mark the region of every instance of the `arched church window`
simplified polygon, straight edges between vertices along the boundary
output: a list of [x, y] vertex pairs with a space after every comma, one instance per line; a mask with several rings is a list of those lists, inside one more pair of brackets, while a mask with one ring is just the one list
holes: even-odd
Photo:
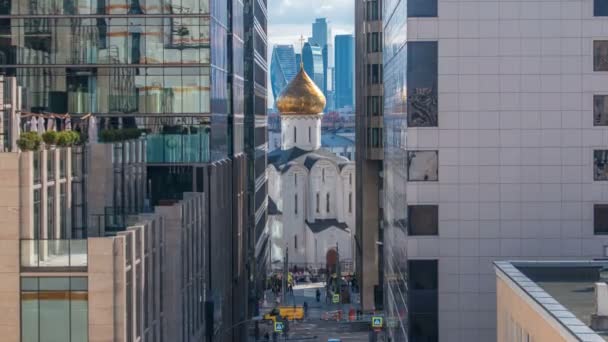
[[295, 235], [294, 238], [294, 246], [296, 250], [298, 247], [298, 242], [297, 235]]
[[326, 169], [322, 168], [322, 181], [324, 184], [325, 180], [325, 170]]
[[317, 191], [316, 196], [316, 212], [319, 213], [320, 211], [320, 195]]
[[298, 184], [297, 177], [297, 173], [294, 173], [294, 185], [297, 186]]
[[298, 212], [298, 196], [299, 195], [295, 194], [294, 203], [294, 212], [297, 216]]
[[293, 128], [294, 134], [294, 143], [297, 143], [297, 131], [296, 127]]
[[349, 173], [349, 185], [352, 185], [352, 173]]
[[311, 127], [308, 127], [308, 131], [309, 141], [310, 142], [312, 141], [311, 136]]
[[352, 213], [352, 193], [353, 192], [349, 193], [349, 197], [348, 210], [349, 213]]
[[327, 193], [326, 196], [326, 212], [329, 213], [330, 211], [330, 193]]

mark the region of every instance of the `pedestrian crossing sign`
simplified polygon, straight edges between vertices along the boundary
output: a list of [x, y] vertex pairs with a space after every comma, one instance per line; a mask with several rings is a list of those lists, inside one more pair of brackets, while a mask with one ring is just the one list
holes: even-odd
[[285, 327], [283, 322], [276, 321], [275, 323], [274, 321], [274, 331], [278, 333], [282, 333], [283, 332]]
[[334, 294], [332, 300], [333, 303], [336, 304], [340, 303], [340, 295], [338, 294]]
[[383, 326], [383, 317], [374, 316], [373, 318], [372, 316], [372, 327], [375, 328], [382, 328]]

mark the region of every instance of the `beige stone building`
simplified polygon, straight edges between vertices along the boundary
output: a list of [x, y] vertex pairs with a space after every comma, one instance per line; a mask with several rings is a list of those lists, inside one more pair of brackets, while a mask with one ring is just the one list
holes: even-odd
[[497, 331], [496, 342], [507, 342], [532, 341], [537, 342], [558, 342], [581, 341], [598, 342], [608, 340], [607, 324], [608, 320], [608, 287], [606, 283], [606, 271], [608, 262], [603, 261], [546, 261], [536, 262], [518, 261], [514, 262], [502, 261], [495, 262], [497, 297]]
[[205, 237], [203, 193], [186, 193], [183, 200], [162, 203], [154, 208], [146, 206], [145, 161], [145, 140], [138, 139], [110, 144], [93, 144], [71, 148], [51, 148], [38, 151], [0, 153], [0, 278], [0, 335], [5, 342], [56, 341], [76, 342], [183, 341], [201, 341], [203, 336], [206, 258], [199, 246]]

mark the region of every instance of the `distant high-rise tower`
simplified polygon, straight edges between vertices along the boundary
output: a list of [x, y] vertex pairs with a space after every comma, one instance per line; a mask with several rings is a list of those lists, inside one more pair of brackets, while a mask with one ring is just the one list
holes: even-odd
[[335, 38], [335, 74], [336, 108], [352, 107], [354, 103], [354, 39], [353, 35], [337, 35]]
[[313, 34], [309, 41], [310, 43], [318, 45], [322, 48], [327, 45], [330, 39], [328, 24], [326, 18], [317, 18], [315, 22], [312, 25], [312, 30]]
[[305, 43], [302, 50], [302, 61], [306, 72], [320, 89], [325, 93], [324, 81], [323, 60], [322, 48], [317, 45], [312, 45], [309, 43]]
[[270, 76], [273, 96], [276, 100], [287, 83], [296, 75], [299, 63], [297, 64], [293, 45], [276, 45], [273, 49], [271, 64], [271, 74]]

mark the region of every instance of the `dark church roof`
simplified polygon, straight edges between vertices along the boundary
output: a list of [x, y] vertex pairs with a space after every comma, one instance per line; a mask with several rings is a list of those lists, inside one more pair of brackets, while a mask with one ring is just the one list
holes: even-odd
[[306, 223], [313, 233], [319, 233], [323, 231], [332, 227], [335, 227], [342, 230], [346, 230], [349, 226], [345, 223], [341, 223], [339, 222], [335, 219], [318, 219], [313, 223], [312, 223], [307, 220]]
[[330, 151], [323, 149], [312, 151], [306, 151], [296, 147], [286, 150], [277, 149], [268, 154], [268, 163], [274, 166], [278, 170], [282, 172], [288, 172], [292, 162], [303, 165], [309, 170], [320, 160], [329, 160], [335, 162], [338, 166], [340, 170], [346, 165], [349, 164], [349, 160]]

